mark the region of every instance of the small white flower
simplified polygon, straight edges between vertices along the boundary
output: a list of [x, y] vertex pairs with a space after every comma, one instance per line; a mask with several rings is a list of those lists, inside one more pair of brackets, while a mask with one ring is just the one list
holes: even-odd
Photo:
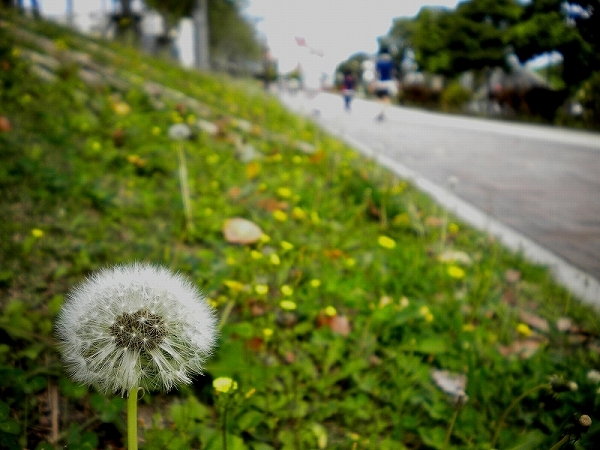
[[169, 127], [168, 131], [168, 135], [170, 139], [177, 140], [183, 140], [188, 139], [191, 135], [191, 131], [189, 127], [185, 124], [181, 123], [177, 123]]
[[216, 323], [214, 312], [199, 291], [179, 274], [173, 274], [164, 268], [147, 264], [135, 263], [101, 270], [76, 287], [69, 295], [58, 317], [56, 326], [60, 350], [64, 361], [73, 379], [82, 383], [95, 386], [104, 393], [112, 392], [125, 394], [137, 386], [150, 390], [161, 389], [167, 391], [178, 385], [191, 383], [193, 375], [201, 373], [206, 359], [211, 353], [217, 338]]

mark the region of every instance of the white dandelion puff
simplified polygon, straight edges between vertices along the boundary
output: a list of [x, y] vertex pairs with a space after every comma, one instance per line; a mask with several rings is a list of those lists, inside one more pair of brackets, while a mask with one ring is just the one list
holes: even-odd
[[204, 363], [211, 354], [217, 338], [215, 314], [203, 295], [188, 281], [178, 274], [174, 274], [161, 267], [147, 264], [135, 263], [104, 269], [94, 274], [71, 291], [58, 317], [56, 327], [60, 350], [67, 369], [74, 380], [95, 387], [103, 393], [113, 392], [125, 394], [134, 388], [140, 387], [150, 390], [168, 390], [179, 385], [191, 383], [193, 375], [202, 373]]

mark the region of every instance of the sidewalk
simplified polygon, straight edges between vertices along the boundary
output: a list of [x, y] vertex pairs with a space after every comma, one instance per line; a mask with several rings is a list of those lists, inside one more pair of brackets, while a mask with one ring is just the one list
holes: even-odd
[[505, 246], [516, 251], [521, 250], [530, 261], [548, 266], [557, 281], [583, 300], [600, 308], [600, 149], [600, 135], [556, 128], [440, 114], [399, 107], [390, 107], [387, 112], [387, 120], [380, 124], [374, 120], [381, 107], [374, 101], [354, 99], [351, 114], [343, 111], [343, 101], [338, 95], [322, 93], [310, 101], [300, 93], [295, 95], [282, 94], [279, 99], [293, 111], [311, 117], [329, 132], [339, 137], [364, 154], [373, 158], [402, 177], [410, 180], [450, 211], [473, 226], [498, 237]]

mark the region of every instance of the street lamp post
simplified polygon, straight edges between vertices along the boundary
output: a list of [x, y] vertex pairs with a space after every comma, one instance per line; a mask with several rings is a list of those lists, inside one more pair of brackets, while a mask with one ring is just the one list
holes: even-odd
[[193, 15], [194, 26], [195, 28], [194, 39], [195, 61], [196, 68], [203, 70], [208, 70], [210, 67], [209, 53], [208, 12], [207, 0], [196, 0], [196, 4]]

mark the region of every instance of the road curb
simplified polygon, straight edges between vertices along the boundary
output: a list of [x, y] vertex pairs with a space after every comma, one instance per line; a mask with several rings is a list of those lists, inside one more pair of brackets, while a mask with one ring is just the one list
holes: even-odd
[[411, 181], [420, 189], [431, 196], [441, 205], [473, 227], [496, 237], [509, 249], [516, 252], [521, 252], [529, 261], [546, 266], [551, 272], [555, 280], [584, 302], [600, 311], [600, 282], [594, 277], [571, 264], [531, 239], [519, 233], [478, 208], [460, 198], [450, 191], [434, 183], [400, 163], [378, 153], [372, 148], [353, 138], [333, 129], [325, 124], [318, 124], [325, 127], [330, 133], [343, 140], [366, 156], [392, 171], [397, 175]]

